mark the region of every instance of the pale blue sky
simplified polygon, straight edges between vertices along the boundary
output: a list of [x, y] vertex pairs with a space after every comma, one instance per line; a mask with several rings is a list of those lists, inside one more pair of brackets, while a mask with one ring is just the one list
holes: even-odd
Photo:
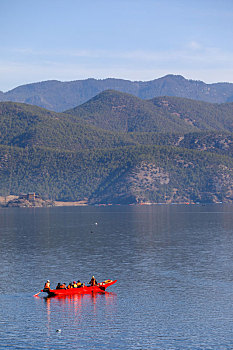
[[180, 74], [189, 79], [202, 80], [208, 83], [222, 81], [233, 82], [233, 0], [70, 0], [0, 0], [0, 90], [5, 91], [25, 83], [54, 79], [65, 81], [90, 78], [88, 77], [100, 78], [113, 77], [134, 80], [151, 80], [169, 74]]

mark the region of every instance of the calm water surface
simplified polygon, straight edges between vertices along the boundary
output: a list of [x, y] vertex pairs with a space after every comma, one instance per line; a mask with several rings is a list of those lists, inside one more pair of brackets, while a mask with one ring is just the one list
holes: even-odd
[[[228, 205], [184, 206], [180, 205], [144, 207], [131, 206], [30, 209], [0, 209], [0, 349], [143, 349], [182, 350], [195, 349], [212, 350], [233, 349], [233, 206]], [[47, 279], [51, 280], [52, 288], [58, 282], [68, 282], [79, 279], [87, 283], [93, 273], [97, 280], [118, 279], [118, 283], [108, 289], [110, 293], [102, 295], [88, 295], [63, 298], [36, 298], [32, 295], [39, 291]], [[60, 333], [55, 331], [61, 329]]]

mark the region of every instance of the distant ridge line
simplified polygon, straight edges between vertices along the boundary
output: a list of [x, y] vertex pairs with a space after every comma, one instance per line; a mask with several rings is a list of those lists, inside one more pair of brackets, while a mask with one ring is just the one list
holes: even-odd
[[26, 84], [5, 92], [0, 91], [0, 101], [4, 102], [8, 101], [25, 103], [38, 106], [58, 112], [61, 112], [75, 107], [84, 103], [105, 90], [115, 90], [131, 94], [142, 99], [151, 99], [155, 97], [166, 96], [182, 97], [197, 100], [213, 103], [233, 102], [233, 83], [223, 82], [208, 84], [198, 80], [186, 79], [181, 75], [177, 75], [167, 74], [169, 75], [148, 81], [132, 81], [123, 79], [111, 78], [100, 79], [90, 78], [83, 80], [66, 81], [50, 80]]

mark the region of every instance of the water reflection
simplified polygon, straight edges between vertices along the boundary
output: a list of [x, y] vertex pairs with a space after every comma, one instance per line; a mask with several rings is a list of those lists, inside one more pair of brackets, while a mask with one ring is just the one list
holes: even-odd
[[41, 298], [45, 301], [45, 303], [47, 308], [48, 316], [50, 313], [50, 305], [58, 305], [61, 307], [66, 307], [71, 308], [72, 306], [72, 311], [76, 312], [81, 310], [82, 306], [87, 304], [88, 303], [93, 305], [93, 310], [95, 313], [98, 299], [101, 299], [102, 304], [104, 300], [104, 305], [112, 305], [116, 302], [117, 294], [112, 292], [107, 292], [103, 293], [96, 293], [80, 294], [82, 293], [70, 295], [49, 297], [49, 296]]
[[105, 323], [107, 319], [112, 319], [116, 312], [117, 294], [110, 292], [104, 292], [106, 293], [76, 294], [71, 296], [55, 297], [46, 297], [38, 299], [45, 305], [47, 317], [46, 327], [47, 329], [47, 344], [49, 344], [54, 335], [55, 328], [61, 330], [61, 335], [72, 328], [72, 332], [78, 332], [83, 328], [87, 327], [88, 324], [92, 326], [100, 322]]
[[[233, 262], [233, 206], [181, 206], [172, 206], [89, 208], [56, 208], [36, 210], [13, 209], [0, 211], [0, 271], [1, 275], [0, 296], [0, 338], [6, 343], [10, 333], [11, 348], [34, 349], [55, 349], [74, 348], [74, 344], [81, 349], [193, 349], [225, 350], [233, 348], [232, 338]], [[86, 283], [94, 273], [98, 280], [118, 279], [118, 283], [109, 289], [118, 294], [108, 292], [104, 294], [67, 296], [63, 298], [32, 298], [33, 294], [42, 288], [48, 278], [53, 285], [56, 281], [71, 281], [79, 279]], [[10, 283], [12, 281], [10, 292], [5, 286]], [[56, 329], [61, 329], [61, 333], [56, 334]]]

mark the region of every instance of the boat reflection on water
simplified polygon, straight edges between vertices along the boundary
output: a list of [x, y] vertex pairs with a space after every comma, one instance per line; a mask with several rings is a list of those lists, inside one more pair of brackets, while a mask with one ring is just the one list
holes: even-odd
[[117, 297], [117, 294], [112, 292], [107, 292], [103, 293], [95, 293], [83, 294], [79, 294], [56, 296], [49, 296], [43, 297], [43, 298], [47, 305], [48, 310], [50, 306], [51, 301], [54, 304], [63, 305], [67, 305], [75, 307], [73, 308], [79, 307], [85, 303], [83, 302], [88, 302], [86, 301], [92, 302], [93, 305], [96, 305], [96, 301], [100, 298], [102, 299], [100, 300], [105, 300], [105, 305], [113, 303], [115, 298]]
[[[44, 297], [40, 299], [45, 308], [44, 311], [47, 315], [47, 321], [45, 324], [47, 335], [45, 339], [46, 345], [49, 348], [56, 341], [61, 342], [65, 341], [67, 336], [71, 337], [75, 337], [79, 334], [85, 333], [91, 323], [93, 328], [93, 326], [98, 328], [100, 324], [98, 320], [102, 319], [101, 324], [107, 322], [108, 325], [112, 323], [117, 313], [117, 295], [112, 292], [107, 292], [103, 293], [80, 294], [58, 297]], [[55, 333], [58, 335], [55, 340], [54, 339]], [[66, 337], [62, 337], [65, 333]]]
[[110, 292], [106, 292], [104, 293], [80, 294], [71, 295], [65, 296], [47, 297], [41, 298], [45, 304], [47, 315], [47, 326], [48, 338], [51, 334], [50, 329], [54, 329], [54, 325], [57, 324], [58, 328], [75, 325], [79, 327], [83, 324], [85, 324], [90, 317], [94, 320], [94, 319], [98, 320], [100, 315], [111, 318], [112, 314], [114, 314], [116, 308], [117, 294]]

